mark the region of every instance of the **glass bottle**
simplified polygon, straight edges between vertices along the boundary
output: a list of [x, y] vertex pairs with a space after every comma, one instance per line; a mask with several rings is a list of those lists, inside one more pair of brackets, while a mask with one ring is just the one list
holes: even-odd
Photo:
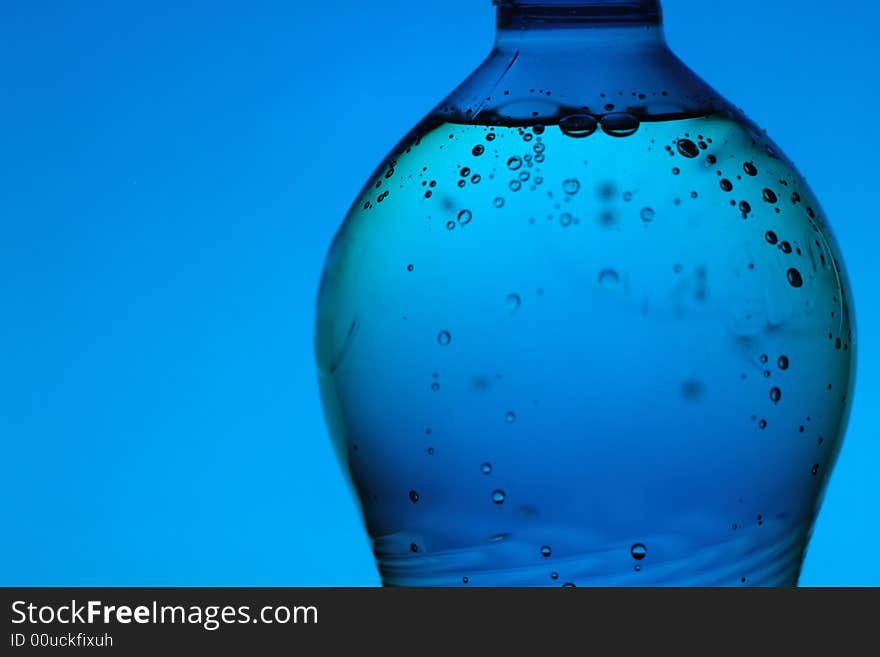
[[822, 493], [840, 447], [849, 410], [855, 353], [852, 307], [839, 250], [818, 202], [793, 165], [761, 130], [685, 66], [665, 44], [657, 1], [497, 0], [497, 37], [490, 56], [392, 151], [365, 185], [331, 244], [317, 302], [316, 351], [322, 401], [335, 448], [356, 489], [385, 586], [795, 585]]

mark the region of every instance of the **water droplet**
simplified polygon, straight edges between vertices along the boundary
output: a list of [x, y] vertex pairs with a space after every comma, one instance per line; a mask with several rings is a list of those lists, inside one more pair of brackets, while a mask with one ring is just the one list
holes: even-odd
[[501, 197], [497, 197], [493, 200], [493, 205], [497, 208], [502, 208], [505, 202], [503, 198]]
[[641, 560], [645, 558], [647, 550], [645, 545], [641, 543], [636, 543], [631, 546], [631, 556], [637, 560]]
[[644, 207], [640, 212], [640, 216], [643, 221], [647, 222], [651, 222], [655, 217], [655, 211], [649, 207]]
[[775, 403], [779, 402], [781, 398], [781, 390], [777, 387], [775, 387], [770, 390], [769, 395], [771, 400]]
[[505, 306], [508, 311], [512, 313], [517, 311], [521, 305], [521, 298], [518, 294], [512, 293], [506, 297], [505, 302]]
[[445, 346], [449, 344], [451, 340], [451, 335], [448, 331], [444, 330], [438, 334], [437, 339], [438, 343], [442, 346]]
[[682, 139], [678, 141], [677, 148], [680, 154], [688, 158], [696, 158], [699, 154], [699, 149], [695, 143], [688, 139]]
[[492, 501], [496, 504], [503, 504], [506, 498], [506, 495], [504, 491], [497, 488], [492, 494]]
[[596, 131], [598, 124], [596, 120], [593, 116], [586, 114], [574, 114], [562, 118], [559, 122], [559, 126], [562, 132], [569, 137], [582, 138], [591, 135]]
[[799, 271], [795, 268], [790, 268], [787, 272], [787, 279], [789, 283], [792, 287], [798, 288], [803, 285], [803, 280]]
[[552, 551], [550, 546], [545, 545], [543, 546], [542, 546], [540, 551], [541, 551], [542, 556], [547, 557], [551, 555]]
[[772, 245], [777, 243], [778, 239], [777, 235], [772, 231], [767, 231], [765, 234], [765, 239], [768, 243]]
[[576, 179], [572, 178], [564, 181], [563, 184], [563, 190], [566, 194], [573, 195], [577, 193], [580, 188], [580, 182]]
[[602, 117], [600, 125], [603, 131], [610, 136], [617, 137], [626, 137], [632, 135], [639, 129], [640, 123], [639, 118], [627, 113], [611, 113]]
[[516, 420], [516, 414], [512, 411], [508, 411], [505, 415], [505, 419], [507, 423], [514, 423]]
[[777, 362], [779, 369], [784, 370], [788, 369], [789, 365], [789, 360], [787, 356], [783, 355], [778, 357]]
[[757, 176], [758, 171], [755, 165], [751, 162], [744, 162], [743, 168], [746, 174], [750, 176]]
[[492, 466], [489, 462], [485, 462], [481, 464], [480, 469], [483, 474], [486, 475], [490, 474], [492, 471]]
[[463, 225], [467, 224], [471, 221], [472, 217], [472, 213], [468, 209], [464, 209], [459, 212], [457, 218], [459, 223]]
[[619, 281], [619, 274], [613, 269], [608, 268], [601, 270], [598, 276], [598, 283], [604, 287], [613, 287], [617, 285]]
[[507, 165], [510, 170], [515, 170], [519, 169], [522, 165], [522, 159], [516, 156], [508, 158]]
[[720, 186], [723, 191], [728, 192], [732, 190], [733, 189], [733, 185], [730, 180], [726, 179], [722, 179], [720, 182]]
[[418, 492], [414, 490], [410, 490], [409, 493], [409, 498], [412, 503], [415, 503], [419, 501], [420, 497]]

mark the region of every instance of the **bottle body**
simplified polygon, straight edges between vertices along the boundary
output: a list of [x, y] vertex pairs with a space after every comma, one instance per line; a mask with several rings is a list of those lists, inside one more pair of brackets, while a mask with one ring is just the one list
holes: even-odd
[[[745, 118], [702, 87], [695, 108], [660, 90], [596, 91], [586, 103], [561, 100], [537, 86], [516, 93], [508, 112], [461, 101], [473, 95], [466, 84], [399, 145], [364, 188], [332, 244], [319, 292], [316, 340], [321, 395], [335, 447], [357, 490], [385, 585], [795, 585], [815, 513], [843, 435], [853, 377], [854, 339], [847, 284], [837, 247], [816, 199], [796, 170]], [[504, 101], [504, 75], [494, 92]]]

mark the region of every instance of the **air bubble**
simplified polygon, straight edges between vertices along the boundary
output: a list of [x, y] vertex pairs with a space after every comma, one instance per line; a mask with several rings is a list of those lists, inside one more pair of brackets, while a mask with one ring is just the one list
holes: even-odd
[[481, 464], [480, 468], [481, 472], [485, 475], [489, 475], [492, 471], [492, 466], [489, 462], [485, 462]]
[[787, 279], [789, 283], [792, 287], [799, 288], [803, 285], [803, 280], [801, 275], [797, 268], [790, 268], [787, 272]]
[[777, 243], [778, 239], [777, 235], [772, 231], [767, 231], [765, 234], [765, 239], [769, 244], [773, 245]]
[[485, 147], [481, 144], [478, 144], [472, 148], [472, 153], [474, 156], [478, 156], [482, 155], [485, 151]]
[[512, 293], [505, 298], [505, 306], [508, 311], [512, 313], [517, 311], [521, 305], [521, 298], [518, 294]]
[[564, 135], [575, 138], [582, 138], [593, 134], [597, 130], [598, 123], [593, 116], [586, 114], [574, 114], [562, 118], [559, 122], [559, 126]]
[[503, 198], [501, 197], [497, 197], [493, 200], [493, 204], [496, 208], [500, 208], [503, 207], [505, 202]]
[[513, 156], [507, 160], [507, 165], [510, 170], [515, 170], [519, 169], [522, 165], [522, 161], [519, 157]]
[[552, 550], [550, 546], [545, 545], [541, 547], [540, 552], [541, 550], [541, 555], [545, 557], [548, 557], [552, 554]]
[[637, 560], [641, 560], [645, 558], [647, 552], [645, 544], [640, 543], [636, 543], [631, 546], [630, 554], [633, 558]]
[[492, 494], [492, 500], [494, 503], [499, 505], [504, 503], [505, 499], [506, 499], [506, 495], [504, 491], [499, 489], [495, 489]]
[[580, 182], [576, 179], [572, 178], [564, 181], [563, 184], [563, 190], [566, 194], [573, 195], [577, 193], [580, 188]]
[[677, 148], [680, 154], [688, 158], [696, 158], [699, 154], [699, 149], [695, 143], [688, 139], [682, 139], [678, 141]]
[[756, 176], [758, 172], [757, 168], [755, 166], [752, 162], [746, 162], [743, 166], [745, 173], [750, 176]]
[[516, 414], [512, 411], [508, 411], [505, 415], [505, 419], [507, 423], [511, 424], [515, 422], [516, 420]]
[[461, 225], [465, 225], [469, 223], [472, 218], [472, 214], [470, 210], [465, 209], [460, 211], [457, 217], [458, 221]]
[[728, 192], [732, 190], [733, 189], [733, 185], [730, 180], [726, 179], [722, 179], [720, 182], [720, 186], [723, 191]]
[[408, 496], [409, 494], [409, 498], [412, 503], [416, 503], [420, 500], [420, 496], [418, 492], [414, 490], [410, 490]]
[[608, 268], [601, 270], [598, 276], [598, 283], [604, 287], [613, 287], [617, 285], [619, 281], [619, 274], [613, 269]]
[[769, 394], [770, 398], [774, 403], [778, 403], [781, 398], [781, 390], [777, 387], [775, 387], [770, 390]]
[[759, 428], [763, 430], [764, 429], [767, 427], [767, 422], [765, 419], [761, 419], [758, 424]]
[[783, 355], [778, 357], [777, 362], [779, 369], [784, 370], [788, 369], [789, 365], [789, 360], [787, 356]]
[[649, 207], [644, 207], [640, 212], [640, 218], [645, 222], [651, 222], [655, 217], [655, 211]]
[[605, 115], [602, 119], [600, 124], [603, 131], [610, 136], [615, 137], [626, 137], [632, 135], [639, 129], [640, 123], [638, 118], [627, 113], [614, 113]]
[[775, 204], [778, 200], [777, 196], [774, 191], [768, 188], [764, 188], [762, 192], [762, 197], [764, 201], [771, 204]]
[[438, 343], [442, 346], [448, 345], [451, 341], [451, 335], [448, 331], [444, 330], [438, 333], [437, 339]]

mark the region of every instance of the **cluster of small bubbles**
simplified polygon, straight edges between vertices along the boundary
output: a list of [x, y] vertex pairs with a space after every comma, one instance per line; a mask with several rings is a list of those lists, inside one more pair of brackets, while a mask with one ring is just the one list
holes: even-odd
[[412, 503], [416, 503], [419, 501], [420, 497], [418, 492], [414, 490], [410, 490], [408, 496], [409, 494], [409, 498]]
[[481, 472], [485, 475], [489, 475], [492, 471], [492, 466], [489, 462], [485, 462], [481, 464], [480, 468]]
[[516, 156], [513, 156], [508, 159], [507, 163], [507, 167], [511, 170], [518, 170], [522, 165], [522, 159]]
[[680, 154], [688, 158], [696, 158], [699, 154], [699, 150], [696, 144], [689, 139], [682, 139], [678, 141], [677, 148]]
[[565, 193], [569, 195], [573, 195], [577, 193], [580, 188], [580, 184], [578, 180], [573, 178], [571, 178], [564, 181], [562, 186]]
[[582, 138], [592, 135], [597, 129], [598, 123], [593, 115], [585, 114], [571, 114], [560, 119], [559, 124], [560, 130], [567, 136], [577, 138]]
[[444, 346], [448, 345], [451, 341], [451, 335], [447, 330], [443, 330], [438, 333], [437, 340], [440, 345]]
[[640, 212], [640, 218], [645, 222], [651, 222], [655, 217], [655, 211], [649, 207], [644, 207]]
[[459, 213], [457, 217], [458, 222], [462, 225], [468, 224], [472, 220], [472, 215], [471, 211], [467, 209], [462, 209]]
[[499, 489], [495, 489], [492, 494], [492, 501], [496, 504], [503, 504], [506, 498], [506, 495], [504, 491]]
[[505, 415], [505, 419], [507, 423], [511, 424], [515, 422], [516, 420], [516, 414], [512, 411], [507, 411]]
[[504, 206], [504, 199], [501, 197], [497, 197], [493, 200], [493, 204], [496, 208], [500, 208]]
[[790, 268], [787, 272], [787, 279], [789, 283], [792, 287], [798, 288], [803, 285], [803, 280], [799, 271], [795, 268]]
[[541, 547], [540, 551], [542, 556], [544, 557], [548, 557], [552, 554], [552, 550], [550, 546], [546, 545], [545, 545]]
[[641, 560], [645, 558], [647, 552], [646, 547], [643, 543], [636, 543], [631, 546], [630, 553], [633, 558], [637, 560]]
[[770, 399], [775, 403], [779, 402], [781, 398], [781, 390], [777, 387], [772, 387], [769, 393]]
[[605, 287], [614, 287], [619, 281], [619, 275], [614, 269], [606, 268], [601, 270], [598, 276], [598, 280], [599, 284]]

